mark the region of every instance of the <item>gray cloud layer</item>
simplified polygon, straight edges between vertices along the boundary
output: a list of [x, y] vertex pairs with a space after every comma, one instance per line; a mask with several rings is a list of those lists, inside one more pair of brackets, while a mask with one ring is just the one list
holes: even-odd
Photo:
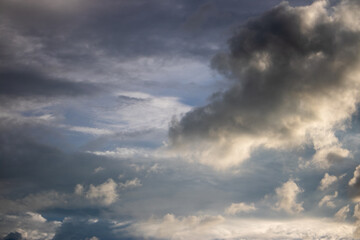
[[2, 87], [0, 90], [0, 96], [13, 97], [39, 97], [43, 96], [45, 97], [68, 96], [74, 96], [94, 93], [96, 89], [93, 85], [84, 83], [80, 83], [72, 82], [64, 80], [54, 79], [50, 77], [47, 77], [40, 73], [29, 71], [19, 70], [21, 71], [0, 71], [0, 83]]
[[[227, 172], [215, 171], [206, 165], [186, 162], [161, 147], [166, 139], [167, 124], [172, 114], [187, 111], [209, 92], [203, 81], [215, 81], [208, 72], [209, 57], [222, 50], [230, 28], [280, 2], [264, 0], [165, 1], [34, 0], [0, 0], [0, 190], [0, 239], [68, 240], [141, 239], [202, 239], [245, 238], [249, 239], [350, 238], [355, 225], [349, 223], [359, 211], [348, 199], [348, 190], [352, 198], [358, 196], [359, 179], [356, 161], [348, 161], [328, 169], [307, 168], [306, 160], [299, 169], [299, 155], [307, 157], [316, 152], [319, 165], [325, 166], [352, 155], [358, 160], [359, 136], [347, 139], [353, 143], [343, 146], [334, 130], [346, 127], [345, 120], [354, 112], [354, 97], [358, 92], [357, 81], [350, 78], [357, 60], [358, 21], [356, 1], [346, 1], [332, 9], [321, 1], [309, 7], [293, 8], [284, 4], [247, 23], [229, 40], [230, 52], [216, 55], [212, 67], [226, 76], [228, 90], [215, 94], [208, 106], [196, 109], [171, 127], [172, 142], [191, 158], [198, 157], [202, 163], [224, 169], [238, 164], [251, 155], [251, 160]], [[272, 150], [305, 145], [305, 149], [284, 153]], [[311, 220], [288, 221], [290, 215], [293, 220], [300, 216]], [[291, 5], [305, 4], [304, 0], [292, 0]], [[338, 220], [345, 223], [331, 222], [334, 216]]]

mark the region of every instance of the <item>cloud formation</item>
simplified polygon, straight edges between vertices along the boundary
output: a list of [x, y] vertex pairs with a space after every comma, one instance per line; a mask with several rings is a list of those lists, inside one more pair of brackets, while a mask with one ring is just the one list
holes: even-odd
[[349, 205], [347, 205], [338, 210], [334, 216], [336, 220], [337, 219], [339, 221], [345, 221], [348, 215], [348, 214], [350, 211]]
[[353, 176], [350, 180], [348, 184], [350, 185], [348, 186], [354, 186], [359, 185], [360, 177], [360, 165], [358, 165], [355, 170], [353, 174]]
[[20, 233], [16, 232], [12, 232], [10, 233], [3, 238], [3, 240], [22, 240], [22, 235]]
[[22, 70], [13, 71], [9, 70], [5, 71], [0, 68], [0, 84], [3, 86], [0, 90], [0, 97], [24, 98], [45, 97], [68, 96], [75, 96], [89, 94], [93, 94], [100, 89], [97, 89], [94, 85], [87, 83], [76, 82], [72, 82], [67, 80], [59, 79], [49, 76], [39, 72], [26, 70], [22, 69]]
[[256, 210], [256, 208], [254, 204], [253, 203], [249, 204], [244, 203], [240, 202], [242, 203], [232, 203], [227, 209], [226, 207], [225, 213], [229, 214], [230, 215], [236, 215], [238, 213], [248, 213]]
[[261, 16], [251, 20], [241, 27], [229, 41], [229, 52], [218, 54], [212, 61], [212, 67], [229, 79], [228, 89], [213, 95], [210, 103], [203, 107], [199, 107], [189, 112], [179, 120], [174, 120], [170, 126], [169, 135], [174, 149], [188, 152], [188, 157], [220, 169], [225, 169], [241, 163], [250, 157], [254, 150], [260, 147], [283, 150], [308, 145], [313, 147], [315, 153], [311, 158], [316, 166], [325, 168], [344, 158], [351, 157], [351, 153], [343, 147], [335, 135], [335, 131], [346, 127], [346, 122], [356, 110], [356, 105], [359, 101], [359, 50], [360, 34], [357, 13], [358, 6], [355, 1], [344, 1], [330, 10], [327, 1], [315, 1], [312, 5], [301, 7], [291, 7], [288, 3], [284, 2]]
[[138, 187], [142, 186], [142, 185], [141, 181], [137, 178], [136, 178], [132, 180], [128, 180], [124, 183], [120, 183], [119, 186], [119, 187], [124, 188], [131, 188]]
[[327, 195], [322, 198], [318, 205], [320, 207], [324, 206], [324, 205], [330, 208], [335, 208], [336, 206], [334, 202], [332, 201], [338, 196], [338, 192], [337, 191], [332, 195]]
[[[359, 224], [359, 210], [349, 201], [347, 193], [357, 202], [359, 179], [357, 166], [359, 157], [357, 129], [348, 129], [349, 118], [355, 126], [359, 120], [353, 113], [358, 101], [358, 76], [356, 71], [358, 59], [359, 1], [316, 1], [311, 6], [289, 7], [308, 4], [302, 0], [290, 0], [256, 18], [249, 18], [281, 2], [264, 0], [251, 1], [191, 0], [148, 1], [116, 0], [3, 0], [0, 4], [0, 171], [0, 239], [54, 240], [181, 239], [352, 239], [352, 232]], [[170, 146], [181, 153], [168, 151], [167, 132], [172, 115], [184, 116], [178, 121], [174, 119], [170, 127]], [[199, 108], [193, 107], [204, 105], [205, 97], [215, 90], [207, 105]], [[208, 59], [216, 54], [211, 66], [218, 72], [212, 75]], [[232, 27], [251, 19], [231, 34]], [[192, 160], [200, 160], [200, 164], [183, 160], [184, 156]], [[313, 165], [326, 168], [333, 164], [331, 169], [313, 169]], [[228, 52], [224, 42], [230, 35]], [[354, 155], [354, 159], [345, 163], [344, 159]], [[341, 181], [344, 172], [349, 175]]]
[[321, 180], [319, 187], [320, 190], [323, 191], [333, 184], [338, 181], [338, 178], [339, 177], [330, 175], [327, 173], [326, 172], [324, 176]]
[[359, 200], [360, 192], [360, 165], [358, 165], [355, 169], [353, 173], [353, 177], [349, 180], [348, 184], [350, 188], [350, 196], [354, 201], [358, 201]]
[[117, 188], [118, 184], [112, 179], [108, 179], [107, 181], [97, 186], [90, 184], [88, 191], [85, 192], [83, 186], [79, 184], [75, 186], [75, 194], [79, 195], [83, 195], [88, 199], [91, 201], [96, 202], [103, 205], [109, 205], [115, 202], [118, 198]]
[[28, 239], [51, 240], [54, 236], [56, 229], [61, 226], [61, 221], [49, 221], [41, 215], [37, 213], [31, 212], [25, 212], [20, 214], [16, 215], [15, 214], [1, 215], [2, 223], [0, 223], [0, 236], [6, 236], [2, 239], [7, 240]]
[[197, 216], [177, 217], [172, 214], [167, 214], [161, 219], [151, 219], [147, 222], [141, 223], [133, 228], [140, 230], [145, 237], [153, 237], [163, 239], [185, 239], [192, 236], [192, 238], [201, 239], [211, 238], [216, 230], [209, 230], [213, 227], [217, 225], [225, 220], [222, 216], [206, 216], [208, 215], [201, 216]]
[[275, 193], [276, 191], [276, 196], [278, 200], [275, 205], [275, 209], [279, 211], [282, 210], [288, 213], [289, 214], [294, 214], [302, 212], [304, 210], [303, 206], [303, 202], [298, 203], [297, 200], [297, 195], [303, 192], [303, 189], [302, 189], [291, 179], [285, 183], [280, 187], [276, 188]]
[[356, 238], [360, 238], [360, 205], [359, 203], [355, 205], [354, 210], [353, 216], [356, 220], [356, 226], [357, 226], [354, 232], [354, 237]]
[[70, 239], [89, 240], [95, 240], [99, 239], [120, 240], [127, 239], [132, 240], [139, 239], [127, 235], [127, 234], [122, 231], [123, 228], [129, 224], [116, 221], [111, 221], [95, 219], [91, 221], [86, 219], [70, 218], [66, 218], [61, 226], [57, 230], [53, 239], [54, 240], [66, 240]]

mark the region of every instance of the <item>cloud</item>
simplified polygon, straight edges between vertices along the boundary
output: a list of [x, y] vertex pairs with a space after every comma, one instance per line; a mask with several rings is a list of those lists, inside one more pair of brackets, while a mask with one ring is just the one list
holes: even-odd
[[[6, 223], [0, 238], [17, 231], [25, 239], [132, 239], [129, 235], [121, 235], [132, 229], [140, 239], [152, 239], [162, 235], [166, 239], [266, 239], [347, 238], [352, 227], [347, 222], [334, 224], [322, 219], [309, 220], [288, 218], [282, 212], [293, 214], [303, 211], [320, 199], [315, 191], [324, 171], [313, 173], [297, 169], [297, 153], [288, 158], [272, 151], [256, 152], [259, 147], [287, 150], [287, 146], [311, 149], [313, 145], [313, 136], [298, 137], [289, 123], [289, 144], [278, 126], [287, 125], [280, 119], [292, 116], [297, 120], [298, 107], [278, 105], [261, 95], [261, 102], [269, 102], [271, 109], [261, 108], [257, 113], [264, 111], [264, 120], [251, 114], [260, 105], [250, 98], [251, 92], [243, 94], [255, 108], [247, 109], [245, 104], [241, 104], [239, 114], [226, 104], [233, 101], [227, 97], [237, 95], [228, 93], [235, 85], [243, 83], [247, 91], [251, 80], [240, 82], [235, 66], [231, 69], [233, 73], [221, 88], [229, 89], [213, 95], [211, 102], [223, 101], [224, 112], [244, 118], [245, 131], [210, 128], [215, 134], [207, 141], [202, 131], [198, 141], [187, 137], [190, 131], [184, 130], [183, 139], [196, 152], [199, 145], [203, 163], [223, 169], [237, 165], [243, 160], [235, 156], [255, 157], [230, 174], [216, 171], [200, 164], [179, 161], [180, 157], [162, 151], [171, 115], [180, 115], [197, 105], [214, 86], [218, 76], [210, 76], [207, 63], [199, 59], [221, 49], [217, 41], [228, 35], [222, 34], [234, 19], [241, 21], [240, 15], [249, 16], [246, 6], [252, 5], [256, 11], [275, 2], [236, 1], [232, 3], [215, 0], [209, 4], [191, 1], [149, 3], [145, 1], [89, 1], [83, 9], [96, 5], [93, 12], [67, 12], [66, 8], [74, 8], [70, 1], [31, 0], [27, 3], [17, 0], [5, 0], [8, 4], [0, 16], [0, 55], [3, 60], [0, 65], [2, 81], [7, 86], [0, 91], [1, 98], [19, 99], [12, 107], [2, 104], [0, 124], [0, 187], [1, 224]], [[304, 31], [311, 31], [312, 26], [328, 21], [328, 7], [319, 4], [308, 8], [293, 8], [283, 5], [266, 17], [262, 17], [260, 27], [278, 14], [302, 16]], [[329, 164], [342, 159], [347, 153], [337, 138], [341, 133], [322, 138], [323, 146], [315, 145], [319, 158], [326, 158]], [[256, 55], [249, 66], [259, 73], [273, 67], [275, 50], [268, 55]], [[187, 18], [190, 28], [199, 28], [197, 40], [183, 38], [180, 27]], [[262, 196], [276, 192], [276, 212], [261, 205]], [[223, 61], [214, 60], [213, 67], [221, 71], [218, 64], [229, 63], [242, 58], [228, 54], [218, 56]], [[311, 99], [317, 105], [328, 101], [304, 91], [298, 91], [310, 100], [303, 100], [305, 111]], [[298, 118], [298, 125], [312, 124], [318, 115]], [[322, 56], [314, 54], [308, 62], [325, 71], [321, 66]], [[237, 144], [241, 144], [229, 158], [220, 159]], [[341, 121], [328, 131], [332, 133], [345, 126]], [[276, 91], [292, 104], [292, 95]], [[292, 181], [296, 186], [286, 183], [290, 175], [301, 180]], [[338, 176], [345, 169], [331, 169], [330, 173]], [[339, 202], [344, 199], [345, 188], [339, 189]], [[338, 118], [332, 112], [320, 119]], [[299, 55], [299, 72], [305, 68]], [[99, 95], [97, 85], [108, 89]], [[237, 219], [242, 215], [250, 215], [253, 219]], [[340, 44], [345, 42], [337, 29]], [[334, 62], [348, 64], [339, 57]], [[340, 209], [326, 210], [331, 215]], [[222, 108], [210, 105], [209, 110]], [[227, 133], [218, 138], [220, 130]], [[183, 152], [191, 157], [192, 150]], [[61, 18], [45, 16], [59, 14]], [[340, 102], [334, 108], [346, 106]], [[321, 32], [321, 26], [312, 32]], [[15, 218], [13, 227], [8, 224]], [[321, 215], [325, 210], [315, 210]], [[198, 124], [199, 129], [208, 125]], [[314, 215], [305, 211], [304, 216]], [[284, 51], [290, 49], [284, 43]], [[93, 145], [87, 144], [90, 137]], [[120, 175], [124, 177], [120, 180], [115, 179]], [[25, 221], [32, 225], [26, 228]], [[328, 59], [329, 53], [322, 53]], [[253, 129], [248, 122], [254, 122]], [[268, 146], [273, 139], [274, 146]], [[252, 26], [249, 22], [244, 29]], [[54, 220], [64, 220], [62, 224]], [[213, 6], [209, 13], [208, 6]]]
[[[103, 156], [118, 159], [124, 158], [124, 159], [128, 158], [139, 159], [158, 159], [158, 160], [174, 158], [178, 158], [179, 156], [178, 154], [174, 154], [174, 152], [170, 151], [168, 151], [166, 143], [163, 143], [164, 145], [158, 148], [153, 148], [131, 147], [118, 147], [112, 150], [100, 151], [89, 151], [87, 152], [98, 156]], [[159, 166], [153, 166], [153, 169], [148, 171], [157, 171]], [[138, 167], [138, 171], [141, 170]], [[136, 165], [131, 165], [134, 166]]]
[[[356, 110], [356, 106], [359, 101], [359, 49], [360, 31], [353, 27], [358, 18], [352, 7], [355, 1], [346, 1], [330, 10], [326, 1], [315, 1], [312, 5], [301, 7], [290, 7], [286, 1], [257, 18], [252, 19], [240, 28], [229, 41], [229, 53], [219, 53], [212, 61], [212, 66], [230, 80], [226, 91], [215, 93], [208, 105], [196, 108], [188, 113], [179, 120], [175, 120], [171, 123], [169, 134], [174, 150], [187, 153], [187, 157], [219, 169], [225, 169], [239, 164], [250, 157], [253, 152], [260, 147], [281, 150], [295, 149], [305, 145], [312, 146], [316, 153], [311, 157], [315, 166], [325, 168], [345, 158], [351, 157], [349, 150], [345, 149], [335, 135], [335, 131], [346, 128], [346, 123]], [[345, 20], [351, 18], [353, 22]]]
[[338, 210], [334, 216], [336, 220], [337, 219], [339, 221], [345, 221], [347, 217], [350, 210], [349, 207], [349, 205], [347, 205]]
[[[97, 137], [93, 144], [104, 142], [113, 146], [119, 145], [118, 149], [123, 150], [130, 149], [134, 144], [129, 145], [128, 142], [134, 142], [138, 136], [140, 142], [149, 141], [148, 145], [152, 146], [162, 144], [166, 139], [166, 134], [168, 127], [168, 123], [170, 122], [173, 115], [177, 115], [189, 111], [191, 107], [181, 102], [181, 99], [177, 97], [161, 96], [154, 95], [143, 92], [117, 92], [115, 91], [108, 96], [98, 99], [88, 100], [87, 104], [91, 104], [93, 108], [84, 107], [82, 104], [77, 105], [75, 104], [71, 105], [72, 111], [77, 111], [80, 115], [84, 115], [92, 119], [91, 126], [72, 126], [68, 124], [59, 126], [78, 133], [83, 133]], [[107, 147], [101, 148], [102, 150], [112, 151]], [[161, 137], [154, 137], [155, 134], [159, 134]], [[124, 150], [124, 155], [128, 155]], [[87, 145], [91, 146], [91, 142]], [[121, 97], [119, 100], [119, 94]]]
[[350, 186], [349, 190], [350, 192], [350, 196], [354, 201], [358, 201], [360, 194], [360, 165], [358, 165], [355, 169], [353, 173], [353, 177], [349, 180], [348, 185]]
[[104, 156], [116, 158], [125, 158], [144, 157], [148, 157], [154, 155], [154, 150], [150, 149], [138, 148], [129, 148], [119, 147], [111, 151], [99, 151], [89, 152], [99, 156]]
[[353, 216], [356, 220], [356, 226], [357, 226], [354, 232], [354, 237], [356, 238], [360, 238], [360, 205], [359, 203], [355, 205], [354, 210]]
[[[85, 9], [83, 8], [87, 6], [86, 5], [84, 6], [85, 2], [82, 0], [51, 0], [53, 1], [47, 0], [32, 0], [28, 2], [23, 2], [15, 0], [15, 1], [4, 0], [3, 3], [5, 7], [9, 10], [13, 10], [15, 9], [11, 9], [16, 7], [19, 8], [23, 8], [23, 14], [26, 12], [25, 8], [28, 8], [35, 12], [44, 14], [44, 12], [49, 11], [53, 14], [64, 14], [79, 13], [80, 10]], [[88, 1], [91, 2], [93, 1]]]
[[327, 195], [322, 198], [318, 205], [319, 207], [323, 207], [321, 206], [325, 205], [330, 208], [335, 208], [336, 206], [333, 201], [338, 195], [338, 194], [337, 190], [333, 195]]
[[142, 186], [141, 181], [137, 178], [136, 178], [132, 180], [128, 180], [124, 183], [120, 183], [119, 186], [119, 187], [124, 188], [129, 188], [138, 187]]
[[120, 119], [127, 124], [120, 130], [142, 130], [151, 128], [162, 129], [167, 129], [169, 121], [171, 120], [171, 116], [181, 114], [190, 110], [190, 107], [180, 102], [180, 99], [173, 97], [159, 96], [155, 96], [142, 92], [123, 92], [119, 93], [122, 97], [139, 99], [136, 101], [134, 101], [130, 104], [121, 105], [116, 108], [112, 114], [104, 116], [103, 117], [104, 120], [116, 122]]
[[90, 94], [94, 94], [98, 89], [94, 85], [87, 83], [76, 82], [72, 82], [65, 80], [61, 79], [57, 79], [39, 72], [35, 72], [34, 70], [19, 70], [15, 71], [7, 70], [5, 71], [0, 69], [0, 84], [3, 86], [0, 91], [0, 97], [17, 98], [46, 97], [48, 98], [52, 97], [61, 96], [76, 96]]
[[79, 195], [83, 195], [88, 199], [93, 202], [98, 203], [102, 205], [109, 205], [117, 201], [118, 197], [117, 188], [118, 184], [112, 179], [108, 179], [108, 180], [101, 184], [97, 186], [90, 184], [88, 191], [84, 191], [84, 187], [80, 184], [76, 185], [75, 190], [75, 194]]
[[42, 222], [47, 221], [39, 215], [31, 212], [40, 211], [50, 211], [55, 209], [70, 210], [72, 211], [86, 209], [90, 208], [94, 210], [110, 206], [119, 200], [119, 193], [121, 189], [128, 189], [143, 186], [138, 178], [134, 178], [133, 180], [128, 180], [124, 183], [116, 183], [113, 179], [109, 178], [108, 180], [98, 185], [90, 184], [88, 187], [81, 184], [76, 184], [72, 193], [69, 193], [51, 190], [52, 191], [44, 191], [37, 193], [31, 193], [22, 198], [13, 199], [13, 198], [0, 197], [0, 208], [1, 212], [9, 214], [18, 214], [26, 212], [27, 216], [31, 216], [32, 220]]
[[339, 177], [330, 175], [327, 173], [326, 172], [324, 176], [321, 180], [319, 187], [320, 190], [323, 191], [333, 184], [338, 181], [338, 178]]
[[230, 215], [236, 215], [238, 213], [248, 213], [256, 210], [256, 206], [255, 208], [254, 203], [248, 204], [244, 203], [240, 202], [242, 203], [233, 203], [227, 208], [226, 208], [225, 212]]
[[74, 193], [77, 195], [83, 195], [84, 191], [84, 186], [80, 184], [78, 184], [75, 186]]
[[221, 216], [210, 216], [202, 215], [194, 216], [178, 217], [172, 214], [168, 214], [161, 218], [152, 218], [146, 221], [139, 222], [132, 225], [127, 229], [130, 234], [147, 239], [170, 239], [174, 240], [189, 239], [209, 240], [210, 239], [295, 239], [351, 239], [354, 230], [354, 226], [350, 224], [330, 221], [327, 219], [296, 219], [283, 221], [279, 220], [250, 219], [234, 218], [225, 218]]
[[87, 240], [94, 240], [98, 239], [103, 240], [121, 240], [125, 239], [134, 240], [139, 239], [134, 237], [128, 236], [126, 232], [123, 231], [125, 227], [130, 224], [126, 222], [124, 223], [116, 221], [107, 220], [89, 221], [86, 219], [70, 218], [66, 218], [61, 226], [57, 230], [53, 240], [65, 240], [72, 239]]
[[6, 240], [24, 239], [45, 240], [50, 240], [54, 237], [56, 229], [62, 224], [58, 221], [49, 221], [39, 214], [34, 212], [25, 212], [20, 214], [16, 214], [0, 215], [2, 220], [0, 224], [0, 236], [8, 235], [2, 239]]
[[188, 30], [188, 31], [192, 31], [194, 32], [200, 28], [204, 24], [211, 14], [214, 14], [216, 6], [212, 3], [208, 2], [204, 4], [203, 4], [199, 7], [195, 13], [188, 17], [188, 18], [184, 24], [184, 28]]
[[98, 167], [94, 169], [94, 173], [98, 173], [104, 170], [106, 170], [102, 167]]
[[12, 232], [10, 233], [6, 236], [2, 239], [4, 240], [21, 240], [23, 239], [21, 234], [17, 232]]
[[147, 171], [147, 173], [155, 173], [155, 174], [160, 172], [162, 169], [161, 165], [160, 167], [158, 163], [156, 163], [152, 165]]
[[24, 197], [15, 200], [11, 200], [3, 197], [0, 198], [0, 208], [1, 212], [6, 213], [13, 213], [11, 212], [20, 213], [33, 211], [37, 211], [49, 208], [64, 206], [66, 206], [71, 198], [68, 194], [61, 193], [51, 190], [53, 191], [45, 191], [38, 193], [31, 193]]
[[78, 183], [75, 187], [74, 192], [77, 196], [81, 196], [87, 198], [92, 203], [98, 204], [106, 206], [110, 205], [114, 203], [118, 200], [119, 196], [118, 192], [118, 188], [124, 189], [138, 187], [142, 186], [141, 181], [137, 178], [131, 179], [133, 180], [128, 180], [124, 183], [117, 183], [111, 178], [101, 184], [96, 186], [92, 184], [86, 190], [84, 186]]
[[360, 165], [358, 165], [355, 170], [353, 174], [353, 178], [351, 179], [350, 180], [348, 184], [350, 186], [355, 186], [359, 184], [360, 176]]
[[69, 130], [86, 134], [95, 135], [93, 136], [102, 135], [109, 135], [114, 133], [112, 131], [107, 129], [103, 129], [88, 127], [75, 126], [71, 126], [70, 128], [69, 126]]
[[101, 240], [95, 236], [94, 236], [90, 238], [86, 238], [85, 240]]
[[303, 206], [303, 202], [299, 203], [297, 203], [297, 195], [303, 192], [303, 191], [294, 181], [290, 179], [290, 180], [283, 184], [282, 186], [275, 189], [276, 195], [276, 196], [278, 200], [275, 205], [275, 209], [279, 211], [282, 210], [290, 214], [294, 214], [302, 212], [304, 210]]
[[190, 237], [198, 239], [204, 239], [204, 235], [211, 239], [214, 232], [215, 231], [211, 229], [216, 226], [225, 220], [222, 216], [195, 216], [179, 217], [179, 218], [172, 214], [167, 214], [161, 219], [150, 219], [148, 222], [140, 223], [134, 226], [135, 229], [145, 235], [144, 237], [153, 237], [163, 239], [186, 239]]

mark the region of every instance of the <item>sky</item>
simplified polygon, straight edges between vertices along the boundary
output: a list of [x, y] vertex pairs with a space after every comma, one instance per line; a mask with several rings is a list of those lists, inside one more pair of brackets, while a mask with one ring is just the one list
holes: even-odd
[[225, 0], [13, 0], [0, 0], [0, 240], [169, 240], [275, 239], [360, 239], [360, 82], [360, 2], [356, 0]]

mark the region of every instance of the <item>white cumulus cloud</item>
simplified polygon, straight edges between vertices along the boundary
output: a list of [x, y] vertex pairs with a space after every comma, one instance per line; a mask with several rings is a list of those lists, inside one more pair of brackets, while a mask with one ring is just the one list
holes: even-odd
[[276, 191], [276, 196], [278, 200], [275, 205], [274, 209], [278, 210], [282, 210], [290, 214], [294, 214], [302, 212], [304, 210], [303, 206], [303, 202], [298, 203], [297, 198], [298, 194], [302, 193], [304, 191], [291, 179], [285, 183], [280, 187], [276, 188], [275, 193]]

